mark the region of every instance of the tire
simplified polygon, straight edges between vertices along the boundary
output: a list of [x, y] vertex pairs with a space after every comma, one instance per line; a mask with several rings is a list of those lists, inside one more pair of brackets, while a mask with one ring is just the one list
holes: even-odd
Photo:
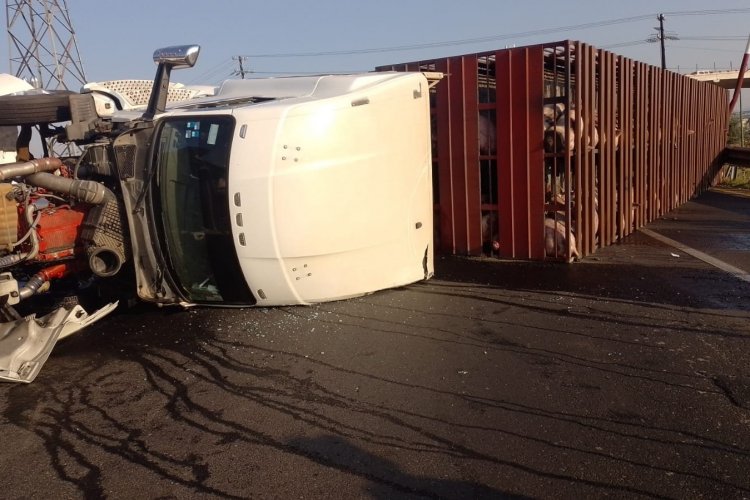
[[51, 94], [0, 96], [0, 125], [30, 125], [34, 124], [63, 122], [71, 119], [69, 96], [74, 92], [66, 91], [59, 91]]

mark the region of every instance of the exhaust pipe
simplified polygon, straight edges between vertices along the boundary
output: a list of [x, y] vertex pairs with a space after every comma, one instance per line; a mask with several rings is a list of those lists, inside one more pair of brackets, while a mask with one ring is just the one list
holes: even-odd
[[6, 180], [21, 176], [26, 176], [40, 172], [50, 172], [56, 170], [62, 166], [62, 161], [58, 158], [47, 157], [23, 162], [12, 163], [3, 165], [0, 165], [0, 181]]
[[20, 288], [19, 293], [20, 300], [24, 300], [36, 294], [44, 284], [54, 279], [59, 279], [79, 271], [79, 266], [74, 262], [55, 265], [42, 269], [32, 276], [24, 286]]

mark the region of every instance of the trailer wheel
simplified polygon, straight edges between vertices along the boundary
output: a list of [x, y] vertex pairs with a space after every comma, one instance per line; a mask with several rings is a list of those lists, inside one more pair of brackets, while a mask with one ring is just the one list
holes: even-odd
[[69, 97], [74, 92], [66, 91], [59, 91], [51, 94], [0, 96], [0, 125], [27, 125], [43, 123], [53, 123], [71, 120]]

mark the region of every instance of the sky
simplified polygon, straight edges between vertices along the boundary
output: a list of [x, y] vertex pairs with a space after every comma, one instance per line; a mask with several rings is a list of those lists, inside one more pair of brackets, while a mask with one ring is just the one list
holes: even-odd
[[[237, 56], [243, 56], [245, 69], [251, 71], [248, 78], [294, 74], [369, 71], [380, 65], [429, 59], [567, 39], [578, 40], [654, 65], [660, 65], [659, 44], [646, 42], [658, 25], [657, 14], [665, 13], [665, 31], [680, 39], [666, 41], [667, 68], [684, 73], [701, 69], [738, 69], [750, 35], [750, 2], [746, 0], [630, 0], [626, 1], [592, 0], [558, 1], [540, 0], [372, 0], [365, 2], [338, 0], [278, 0], [263, 2], [248, 0], [218, 0], [199, 2], [191, 0], [132, 0], [115, 2], [102, 0], [66, 0], [87, 81], [133, 78], [152, 79], [156, 69], [151, 57], [155, 48], [180, 44], [200, 44], [201, 54], [196, 67], [173, 74], [173, 80], [189, 84], [217, 84], [238, 70]], [[9, 57], [2, 58], [0, 72], [9, 72]], [[1, 53], [9, 54], [7, 37], [0, 45]]]

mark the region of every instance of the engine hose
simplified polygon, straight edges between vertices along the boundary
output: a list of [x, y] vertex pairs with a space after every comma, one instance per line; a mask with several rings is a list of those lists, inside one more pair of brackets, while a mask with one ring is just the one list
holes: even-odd
[[30, 237], [32, 248], [29, 252], [22, 256], [23, 260], [28, 260], [33, 259], [37, 255], [39, 248], [39, 237], [37, 232], [34, 227], [35, 223], [34, 216], [35, 209], [30, 204], [26, 206], [25, 214], [27, 225], [31, 228], [30, 233]]
[[22, 176], [26, 176], [40, 172], [50, 172], [59, 169], [62, 165], [62, 161], [58, 158], [52, 158], [48, 157], [22, 162], [12, 163], [0, 165], [0, 181]]
[[11, 266], [19, 262], [24, 259], [24, 254], [10, 254], [0, 258], [0, 268], [3, 268]]
[[19, 299], [24, 300], [36, 294], [44, 284], [50, 282], [54, 279], [59, 279], [76, 272], [82, 268], [79, 262], [73, 261], [69, 262], [53, 265], [40, 270], [30, 278], [26, 284], [19, 289]]
[[[82, 226], [81, 237], [84, 243], [89, 261], [89, 266], [93, 273], [100, 277], [109, 277], [118, 273], [123, 263], [127, 258], [127, 250], [125, 246], [125, 238], [121, 231], [127, 227], [117, 199], [113, 192], [103, 185], [95, 181], [87, 180], [71, 179], [42, 172], [29, 175], [24, 179], [28, 183], [52, 191], [66, 194], [83, 202], [95, 205], [89, 212]], [[36, 233], [32, 232], [32, 240]]]
[[[85, 203], [95, 205], [89, 212], [82, 226], [81, 237], [85, 245], [89, 261], [89, 266], [93, 273], [101, 277], [109, 277], [118, 273], [127, 256], [127, 251], [122, 230], [127, 227], [117, 199], [113, 192], [103, 185], [95, 181], [74, 179], [57, 176], [44, 172], [30, 174], [24, 179], [27, 183], [55, 192], [66, 194]], [[31, 231], [32, 244], [37, 247], [33, 254], [35, 257], [38, 246], [36, 231]], [[32, 222], [28, 217], [29, 209], [27, 215], [27, 222], [31, 226]]]
[[95, 181], [74, 179], [58, 176], [45, 172], [39, 172], [26, 176], [25, 181], [32, 185], [56, 192], [66, 194], [82, 202], [97, 205], [102, 203], [107, 199], [114, 199], [114, 194], [107, 188], [103, 185]]
[[127, 228], [127, 223], [123, 216], [123, 212], [117, 200], [111, 191], [107, 190], [104, 202], [93, 207], [89, 212], [82, 226], [81, 238], [84, 243], [89, 261], [89, 266], [93, 273], [100, 277], [110, 277], [118, 273], [122, 265], [128, 258], [125, 236], [122, 231]]
[[46, 281], [43, 277], [38, 274], [34, 274], [24, 286], [20, 288], [19, 292], [19, 296], [20, 300], [26, 299], [36, 294], [39, 289]]
[[34, 227], [38, 221], [39, 218], [34, 219], [34, 210], [33, 205], [28, 205], [25, 211], [26, 221], [30, 228], [28, 233], [24, 236], [24, 240], [28, 236], [31, 240], [31, 249], [29, 252], [17, 254], [11, 254], [6, 256], [0, 257], [0, 268], [3, 268], [11, 266], [23, 261], [33, 259], [37, 255], [39, 248], [39, 242], [38, 235]]
[[[17, 247], [24, 243], [32, 234], [34, 232], [37, 225], [42, 215], [41, 211], [37, 213], [37, 214], [33, 222], [29, 227], [28, 231], [24, 235], [24, 236], [14, 243], [12, 245], [13, 248]], [[4, 267], [1, 264], [0, 267]]]

